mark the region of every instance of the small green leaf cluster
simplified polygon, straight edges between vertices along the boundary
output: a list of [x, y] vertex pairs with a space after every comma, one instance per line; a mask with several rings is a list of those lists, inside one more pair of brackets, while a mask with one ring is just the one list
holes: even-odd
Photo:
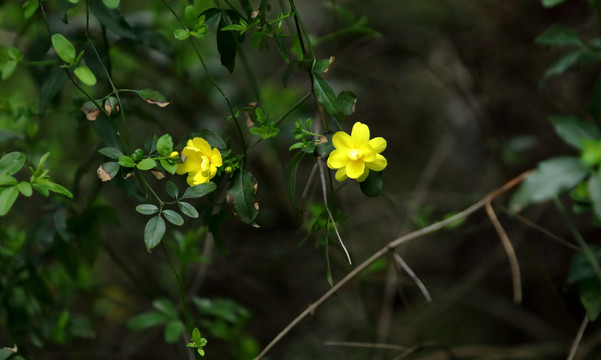
[[58, 55], [65, 64], [62, 68], [72, 69], [77, 78], [85, 84], [91, 86], [95, 85], [97, 81], [95, 76], [91, 70], [85, 65], [80, 65], [79, 63], [84, 52], [82, 51], [77, 55], [75, 47], [63, 34], [52, 34], [51, 40], [53, 47]]
[[31, 167], [29, 168], [32, 174], [28, 182], [24, 181], [19, 181], [13, 176], [25, 165], [26, 157], [23, 153], [17, 152], [11, 152], [0, 158], [0, 216], [6, 215], [15, 202], [19, 194], [29, 198], [35, 190], [48, 198], [50, 192], [54, 192], [65, 196], [71, 198], [73, 197], [72, 193], [64, 187], [50, 180], [48, 175], [49, 170], [44, 168], [45, 163], [51, 153], [44, 154], [40, 159], [35, 170]]
[[15, 71], [18, 64], [23, 60], [23, 55], [18, 48], [14, 47], [10, 47], [6, 48], [4, 47], [0, 47], [0, 69], [1, 79], [4, 80], [8, 79]]
[[250, 106], [244, 107], [243, 109], [248, 118], [248, 123], [254, 125], [248, 129], [253, 134], [259, 136], [263, 139], [267, 139], [276, 137], [279, 132], [279, 129], [276, 124], [273, 120], [269, 119], [267, 115], [263, 109], [255, 104]]
[[184, 22], [187, 28], [183, 29], [178, 29], [174, 31], [174, 37], [179, 40], [185, 40], [192, 36], [196, 38], [201, 38], [207, 35], [209, 30], [208, 26], [205, 23], [205, 14], [201, 15], [195, 6], [191, 5], [187, 5], [184, 11]]
[[155, 310], [137, 315], [128, 321], [127, 325], [130, 330], [134, 331], [138, 331], [157, 326], [164, 326], [164, 338], [166, 342], [171, 343], [177, 342], [185, 330], [185, 325], [181, 320], [176, 306], [168, 299], [161, 298], [153, 301], [152, 305]]
[[295, 124], [295, 128], [293, 130], [293, 138], [301, 141], [294, 144], [289, 147], [289, 152], [295, 149], [299, 149], [306, 153], [312, 153], [315, 151], [316, 141], [322, 136], [319, 134], [317, 134], [311, 131], [312, 119], [308, 118], [303, 122], [302, 120], [298, 120]]
[[584, 63], [585, 64], [597, 63], [601, 61], [601, 38], [596, 38], [587, 43], [583, 42], [577, 32], [573, 29], [559, 24], [555, 24], [549, 28], [536, 38], [535, 41], [540, 44], [546, 46], [569, 48], [575, 49], [563, 55], [547, 69], [540, 82], [541, 86], [545, 84], [551, 77], [561, 74], [578, 64]]
[[204, 349], [203, 349], [206, 345], [208, 341], [203, 337], [202, 337], [198, 328], [194, 328], [192, 333], [192, 337], [191, 342], [186, 345], [189, 347], [196, 348], [199, 355], [204, 357], [205, 353]]
[[136, 207], [136, 211], [144, 215], [154, 216], [147, 221], [144, 232], [144, 239], [148, 252], [159, 244], [165, 233], [166, 227], [165, 219], [172, 224], [176, 226], [180, 226], [184, 224], [184, 220], [182, 216], [174, 210], [164, 209], [164, 205], [176, 204], [181, 213], [191, 218], [197, 218], [199, 214], [195, 207], [191, 204], [182, 200], [202, 197], [215, 190], [217, 186], [211, 182], [197, 185], [187, 188], [182, 196], [179, 196], [179, 191], [176, 185], [169, 180], [166, 184], [166, 192], [175, 200], [170, 202], [164, 202], [159, 200], [159, 206], [152, 204], [141, 204]]
[[156, 169], [160, 166], [163, 170], [171, 174], [175, 174], [179, 157], [174, 155], [173, 146], [174, 146], [172, 138], [170, 134], [164, 134], [159, 138], [152, 136], [147, 139], [145, 143], [145, 149], [139, 148], [129, 155], [124, 155], [120, 149], [112, 147], [101, 148], [99, 152], [107, 157], [117, 161], [106, 162], [102, 164], [98, 170], [99, 177], [104, 181], [108, 181], [114, 178], [122, 167], [127, 168], [133, 168], [144, 171]]

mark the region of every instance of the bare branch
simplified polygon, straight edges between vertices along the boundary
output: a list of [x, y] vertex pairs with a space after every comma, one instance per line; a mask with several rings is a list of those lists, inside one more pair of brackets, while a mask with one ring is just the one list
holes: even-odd
[[418, 230], [402, 236], [390, 242], [373, 254], [354, 269], [342, 279], [323, 294], [320, 298], [310, 305], [287, 325], [264, 349], [254, 360], [262, 359], [271, 349], [301, 321], [307, 316], [312, 313], [323, 303], [364, 270], [385, 254], [404, 243], [437, 231], [459, 220], [467, 217], [476, 211], [480, 209], [500, 195], [508, 191], [522, 182], [533, 172], [527, 171], [512, 179], [499, 188], [488, 194], [480, 200], [462, 211], [453, 216]]

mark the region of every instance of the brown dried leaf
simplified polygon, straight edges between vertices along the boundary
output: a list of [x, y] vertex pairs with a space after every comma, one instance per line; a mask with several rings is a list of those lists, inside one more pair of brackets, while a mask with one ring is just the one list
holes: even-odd
[[108, 181], [112, 180], [112, 178], [108, 172], [103, 168], [103, 164], [102, 166], [101, 164], [97, 170], [97, 174], [101, 181], [105, 182]]
[[171, 103], [168, 101], [156, 101], [148, 99], [145, 101], [150, 104], [154, 104], [160, 107], [165, 107], [169, 105]]
[[158, 180], [163, 180], [161, 179], [165, 178], [165, 174], [162, 172], [158, 170], [153, 170], [155, 169], [151, 170], [152, 175]]

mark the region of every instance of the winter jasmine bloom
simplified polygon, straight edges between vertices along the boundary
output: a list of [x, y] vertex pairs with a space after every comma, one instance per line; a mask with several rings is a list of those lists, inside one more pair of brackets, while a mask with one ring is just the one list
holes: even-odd
[[207, 141], [199, 137], [195, 137], [187, 142], [186, 146], [182, 152], [184, 163], [177, 165], [177, 174], [183, 175], [188, 172], [187, 183], [191, 186], [209, 182], [216, 174], [218, 167], [222, 166], [222, 158], [220, 152], [215, 148], [211, 148]]
[[331, 140], [336, 150], [332, 151], [329, 156], [327, 162], [328, 167], [337, 171], [335, 176], [338, 181], [344, 181], [347, 177], [362, 182], [367, 178], [370, 170], [377, 171], [382, 171], [387, 165], [387, 160], [380, 153], [384, 151], [387, 145], [386, 140], [381, 137], [377, 137], [370, 140], [370, 131], [367, 125], [358, 122], [353, 125], [351, 135], [341, 131], [336, 132]]

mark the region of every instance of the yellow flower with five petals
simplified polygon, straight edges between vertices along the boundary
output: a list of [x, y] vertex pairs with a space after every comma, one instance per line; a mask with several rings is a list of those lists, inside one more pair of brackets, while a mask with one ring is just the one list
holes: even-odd
[[332, 141], [335, 150], [330, 153], [327, 162], [328, 167], [337, 171], [335, 176], [338, 181], [343, 181], [348, 177], [361, 182], [365, 180], [369, 174], [369, 170], [376, 171], [381, 171], [385, 169], [387, 165], [387, 159], [379, 153], [384, 151], [387, 145], [386, 140], [381, 137], [377, 137], [370, 140], [370, 131], [368, 126], [362, 123], [358, 122], [353, 125], [351, 136], [345, 132], [339, 131], [334, 134]]
[[184, 162], [177, 165], [177, 174], [183, 175], [188, 172], [187, 183], [191, 186], [209, 182], [217, 173], [217, 169], [223, 165], [221, 154], [217, 148], [211, 148], [207, 141], [198, 137], [189, 140], [182, 152]]

